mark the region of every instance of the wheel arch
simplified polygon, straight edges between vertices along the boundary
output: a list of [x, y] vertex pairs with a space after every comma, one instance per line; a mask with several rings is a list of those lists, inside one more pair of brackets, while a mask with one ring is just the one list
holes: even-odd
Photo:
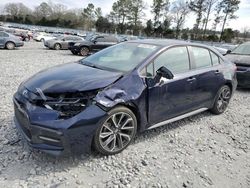
[[125, 103], [120, 103], [114, 106], [112, 109], [118, 107], [125, 107], [132, 111], [135, 116], [136, 116], [137, 124], [137, 132], [141, 132], [141, 123], [140, 125], [141, 121], [141, 116], [139, 112], [138, 107], [132, 102], [127, 102]]
[[5, 49], [7, 44], [8, 43], [13, 43], [16, 48], [16, 43], [13, 41], [9, 40], [5, 42]]
[[226, 81], [225, 85], [229, 86], [229, 87], [232, 93], [233, 89], [233, 85], [230, 81]]

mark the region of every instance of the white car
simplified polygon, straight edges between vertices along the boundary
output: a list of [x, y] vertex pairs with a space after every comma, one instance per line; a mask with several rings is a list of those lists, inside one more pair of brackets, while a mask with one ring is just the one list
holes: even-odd
[[57, 37], [47, 33], [36, 33], [33, 38], [35, 41], [44, 42], [44, 41], [56, 38]]

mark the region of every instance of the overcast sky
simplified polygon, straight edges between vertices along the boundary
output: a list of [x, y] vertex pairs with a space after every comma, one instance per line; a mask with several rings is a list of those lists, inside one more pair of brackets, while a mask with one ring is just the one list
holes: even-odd
[[[104, 15], [109, 13], [111, 9], [112, 5], [115, 0], [54, 0], [51, 2], [56, 3], [60, 3], [65, 5], [69, 8], [82, 8], [86, 7], [88, 3], [92, 3], [97, 7], [101, 7], [104, 14]], [[246, 27], [250, 28], [250, 0], [241, 0], [240, 4], [239, 9], [236, 14], [239, 18], [235, 20], [229, 21], [226, 27], [231, 27], [234, 29], [242, 30], [245, 26]], [[38, 5], [42, 2], [48, 2], [48, 0], [0, 0], [0, 7], [4, 7], [2, 6], [7, 3], [21, 2], [27, 6], [31, 8], [33, 8]], [[195, 22], [195, 16], [191, 14], [188, 18], [186, 23], [185, 26], [186, 27], [192, 28]], [[152, 4], [153, 0], [144, 0], [147, 4], [148, 9], [145, 11], [146, 15], [146, 19], [148, 19], [152, 18], [152, 14], [151, 14], [149, 9]], [[212, 20], [211, 23], [212, 25]], [[209, 27], [211, 26], [210, 24]]]

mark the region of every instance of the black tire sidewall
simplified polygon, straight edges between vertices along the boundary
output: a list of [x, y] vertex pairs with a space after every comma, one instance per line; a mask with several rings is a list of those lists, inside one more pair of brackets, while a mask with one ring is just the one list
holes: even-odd
[[[121, 106], [111, 109], [108, 113], [108, 116], [101, 121], [100, 125], [97, 129], [94, 136], [94, 140], [93, 141], [94, 147], [98, 152], [103, 154], [106, 155], [113, 155], [121, 152], [129, 146], [134, 139], [137, 131], [137, 119], [133, 112], [129, 109], [125, 107]], [[131, 138], [131, 139], [127, 145], [122, 149], [114, 152], [109, 152], [103, 149], [99, 141], [99, 135], [102, 128], [104, 122], [112, 115], [119, 112], [124, 112], [130, 115], [132, 118], [134, 122], [134, 125], [135, 129], [134, 133]]]

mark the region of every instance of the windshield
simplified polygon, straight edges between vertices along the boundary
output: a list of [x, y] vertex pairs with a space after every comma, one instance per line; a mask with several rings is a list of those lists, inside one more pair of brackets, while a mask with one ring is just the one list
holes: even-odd
[[248, 44], [242, 44], [240, 45], [230, 53], [234, 54], [249, 55], [250, 55], [250, 43], [246, 43]]
[[82, 60], [81, 59], [81, 63], [86, 65], [91, 66], [98, 68], [117, 71], [126, 72], [130, 71], [133, 69], [141, 62], [149, 56], [155, 51], [160, 48], [159, 46], [146, 44], [134, 43], [122, 43], [105, 49]]

